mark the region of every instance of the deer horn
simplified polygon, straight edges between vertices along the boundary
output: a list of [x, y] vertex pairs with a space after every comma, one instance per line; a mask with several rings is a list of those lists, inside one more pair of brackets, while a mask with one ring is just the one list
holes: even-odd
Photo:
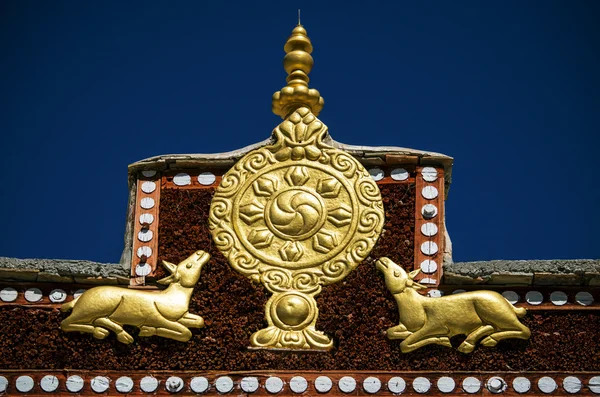
[[412, 271], [408, 274], [410, 279], [412, 280], [421, 270], [418, 268]]

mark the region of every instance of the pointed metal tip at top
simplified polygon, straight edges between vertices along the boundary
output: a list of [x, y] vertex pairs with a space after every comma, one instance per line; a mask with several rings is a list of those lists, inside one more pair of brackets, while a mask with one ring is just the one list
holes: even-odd
[[298, 9], [298, 26], [302, 26], [301, 23], [301, 11], [302, 10]]

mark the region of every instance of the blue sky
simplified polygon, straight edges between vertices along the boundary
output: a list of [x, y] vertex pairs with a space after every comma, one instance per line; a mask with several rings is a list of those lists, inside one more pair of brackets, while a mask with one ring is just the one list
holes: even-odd
[[439, 152], [455, 157], [453, 181], [446, 207], [448, 228], [453, 241], [455, 261], [505, 259], [599, 258], [600, 252], [598, 235], [600, 192], [597, 167], [600, 127], [600, 2], [596, 1], [532, 1], [318, 2], [158, 2], [0, 1], [0, 42], [3, 60], [0, 64], [0, 160], [4, 176], [0, 196], [0, 256], [88, 259], [106, 262], [118, 261], [122, 249], [127, 197], [127, 165], [143, 158], [166, 153], [205, 153], [227, 151], [265, 139], [281, 120], [270, 112], [270, 95], [284, 85], [283, 45], [294, 26], [298, 6], [315, 49], [311, 86], [318, 89], [326, 100], [321, 117], [336, 140], [351, 144], [394, 145]]

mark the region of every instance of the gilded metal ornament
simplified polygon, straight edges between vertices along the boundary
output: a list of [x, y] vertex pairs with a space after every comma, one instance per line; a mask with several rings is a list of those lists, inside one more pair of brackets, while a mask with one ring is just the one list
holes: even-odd
[[77, 298], [61, 306], [61, 311], [72, 311], [71, 315], [61, 322], [62, 331], [75, 331], [92, 333], [98, 339], [105, 339], [111, 331], [116, 333], [118, 341], [127, 344], [134, 342], [132, 336], [123, 329], [122, 325], [130, 325], [140, 328], [139, 335], [143, 337], [155, 335], [186, 342], [191, 338], [192, 334], [188, 327], [197, 328], [205, 327], [203, 318], [188, 311], [189, 303], [194, 287], [198, 281], [203, 266], [210, 259], [210, 254], [199, 250], [177, 265], [163, 260], [163, 264], [171, 275], [157, 282], [169, 286], [163, 291], [144, 291], [112, 286], [100, 286], [88, 290]]
[[416, 290], [428, 288], [413, 280], [420, 270], [406, 273], [403, 268], [387, 258], [381, 258], [376, 263], [376, 268], [384, 274], [387, 288], [393, 294], [398, 306], [400, 318], [399, 325], [389, 328], [387, 332], [388, 339], [403, 339], [400, 345], [402, 353], [407, 353], [429, 344], [436, 344], [452, 347], [449, 338], [461, 334], [468, 336], [457, 349], [463, 353], [472, 353], [477, 342], [481, 339], [481, 346], [494, 347], [500, 340], [510, 338], [529, 339], [531, 331], [517, 319], [526, 315], [526, 309], [514, 307], [501, 295], [493, 291], [474, 291], [436, 298], [427, 297], [420, 294]]

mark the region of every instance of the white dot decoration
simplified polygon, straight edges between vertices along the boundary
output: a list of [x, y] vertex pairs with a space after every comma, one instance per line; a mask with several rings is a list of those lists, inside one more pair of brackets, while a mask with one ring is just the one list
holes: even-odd
[[591, 391], [596, 394], [600, 394], [600, 376], [595, 376], [591, 378], [588, 383], [588, 386]]
[[551, 293], [550, 298], [551, 301], [553, 305], [560, 306], [564, 305], [568, 302], [568, 298], [567, 294], [561, 291], [555, 291]]
[[434, 223], [428, 222], [429, 223], [424, 223], [421, 227], [421, 233], [426, 236], [429, 237], [435, 236], [438, 232], [438, 227]]
[[76, 393], [82, 390], [84, 386], [84, 382], [83, 378], [77, 375], [73, 375], [68, 377], [65, 384], [66, 384], [66, 388], [71, 392]]
[[74, 298], [77, 298], [83, 294], [86, 290], [84, 289], [78, 289], [74, 294]]
[[193, 392], [198, 393], [203, 393], [207, 391], [209, 387], [209, 382], [207, 378], [203, 377], [195, 377], [191, 379], [190, 383], [190, 387]]
[[413, 388], [417, 393], [422, 394], [427, 393], [430, 389], [431, 387], [431, 383], [427, 378], [423, 377], [418, 377], [413, 380], [412, 384]]
[[152, 253], [152, 249], [148, 246], [142, 246], [138, 248], [137, 253], [137, 255], [140, 259], [142, 256], [146, 256], [146, 258], [147, 258], [151, 257]]
[[349, 376], [343, 376], [338, 382], [338, 387], [342, 392], [346, 393], [350, 393], [354, 391], [356, 387], [356, 381], [353, 377]]
[[580, 392], [582, 387], [582, 383], [581, 380], [576, 377], [572, 376], [569, 376], [563, 379], [563, 387], [568, 393], [573, 394]]
[[452, 392], [455, 388], [455, 381], [450, 377], [442, 377], [438, 379], [437, 383], [437, 387], [440, 391], [444, 393], [448, 393]]
[[363, 380], [363, 388], [366, 392], [370, 394], [374, 394], [378, 392], [381, 388], [381, 381], [376, 377], [367, 377], [367, 378]]
[[432, 204], [427, 204], [422, 207], [422, 214], [425, 219], [431, 219], [437, 216], [438, 211], [436, 206]]
[[507, 384], [506, 383], [502, 378], [498, 377], [492, 377], [487, 381], [486, 386], [488, 390], [492, 393], [496, 394], [504, 392], [507, 388]]
[[462, 289], [458, 289], [456, 290], [455, 290], [451, 293], [454, 294], [458, 294], [462, 293], [467, 292], [466, 290]]
[[42, 299], [43, 295], [41, 290], [37, 288], [30, 288], [25, 291], [24, 295], [25, 299], [29, 302], [38, 302]]
[[118, 392], [123, 393], [128, 393], [132, 391], [134, 385], [134, 381], [130, 377], [126, 376], [122, 376], [117, 379], [115, 383], [115, 386]]
[[55, 289], [50, 292], [49, 297], [50, 301], [54, 303], [60, 303], [65, 301], [67, 297], [67, 292], [61, 289]]
[[526, 302], [532, 305], [540, 305], [543, 301], [543, 294], [538, 291], [530, 291], [526, 293]]
[[426, 255], [433, 255], [437, 253], [438, 251], [438, 246], [436, 242], [431, 241], [427, 241], [423, 243], [422, 243], [420, 249], [421, 247], [421, 252]]
[[156, 183], [152, 181], [144, 181], [141, 186], [141, 190], [145, 193], [149, 194], [155, 191], [156, 189]]
[[427, 274], [431, 274], [436, 272], [438, 267], [436, 262], [433, 260], [427, 259], [423, 261], [422, 261], [420, 265], [420, 268], [422, 272]]
[[158, 388], [159, 382], [155, 377], [151, 376], [146, 376], [140, 380], [140, 387], [144, 393], [151, 393], [155, 391]]
[[204, 172], [199, 174], [197, 179], [200, 184], [203, 185], [207, 186], [211, 185], [216, 181], [216, 177], [213, 173], [209, 172]]
[[144, 170], [143, 172], [142, 170], [142, 175], [149, 178], [155, 176], [157, 172], [154, 170]]
[[384, 172], [382, 169], [378, 168], [372, 168], [368, 170], [369, 173], [373, 179], [373, 180], [378, 181], [382, 180], [384, 177]]
[[481, 386], [481, 381], [478, 379], [474, 377], [468, 377], [463, 380], [462, 385], [463, 390], [468, 393], [472, 394], [476, 393], [480, 390]]
[[140, 215], [139, 219], [139, 223], [143, 225], [145, 224], [149, 225], [153, 223], [154, 221], [154, 217], [152, 214], [146, 213], [144, 213]]
[[57, 377], [53, 375], [45, 375], [40, 381], [40, 386], [44, 392], [53, 392], [57, 389], [59, 385], [59, 381]]
[[406, 170], [402, 168], [396, 168], [391, 171], [391, 178], [394, 180], [399, 181], [403, 181], [408, 179], [409, 177], [409, 172]]
[[140, 240], [142, 242], [147, 242], [151, 241], [153, 237], [153, 233], [151, 230], [147, 229], [142, 229], [138, 234], [138, 240]]
[[290, 379], [290, 381], [289, 385], [291, 390], [295, 393], [302, 393], [306, 391], [308, 387], [308, 383], [306, 379], [304, 377], [300, 376], [295, 376]]
[[400, 377], [393, 377], [388, 380], [387, 385], [389, 391], [395, 394], [398, 394], [403, 393], [406, 387], [406, 383], [404, 379]]
[[35, 384], [33, 378], [29, 376], [23, 375], [25, 376], [19, 376], [16, 380], [15, 384], [18, 391], [24, 393], [30, 392], [33, 388]]
[[165, 383], [165, 389], [171, 393], [176, 393], [182, 390], [184, 386], [184, 382], [182, 378], [174, 376], [170, 376]]
[[0, 393], [5, 393], [8, 386], [8, 379], [5, 377], [4, 376], [0, 376]]
[[421, 191], [423, 197], [428, 200], [432, 200], [438, 197], [439, 193], [437, 189], [433, 186], [426, 186], [422, 189], [422, 193]]
[[422, 177], [425, 181], [429, 182], [433, 182], [437, 180], [438, 174], [437, 170], [433, 167], [424, 167], [421, 172]]
[[531, 386], [531, 382], [527, 378], [523, 377], [517, 377], [513, 380], [512, 384], [513, 388], [516, 392], [521, 394], [526, 393], [530, 390]]
[[418, 282], [421, 284], [435, 284], [438, 282], [435, 279], [431, 278], [423, 278]]
[[110, 380], [108, 377], [102, 376], [95, 376], [91, 381], [91, 387], [94, 392], [98, 393], [102, 393], [108, 390], [110, 384]]
[[502, 296], [510, 303], [514, 305], [515, 304], [519, 301], [519, 295], [514, 291], [509, 290], [507, 291], [502, 292]]
[[151, 266], [146, 263], [141, 263], [137, 265], [136, 264], [135, 272], [137, 276], [142, 277], [148, 276], [151, 272], [152, 270]]
[[267, 378], [265, 382], [265, 387], [268, 392], [274, 394], [281, 392], [282, 389], [284, 384], [282, 379], [278, 377], [272, 377], [274, 376]]
[[540, 378], [537, 383], [539, 389], [544, 393], [548, 394], [554, 392], [558, 387], [556, 382], [553, 378], [546, 376], [541, 378]]
[[441, 290], [433, 289], [427, 292], [427, 296], [434, 298], [438, 298], [442, 296], [443, 296], [443, 292]]
[[319, 393], [326, 393], [330, 391], [332, 387], [332, 382], [330, 378], [326, 376], [320, 376], [316, 378], [314, 382], [315, 388]]
[[240, 381], [240, 386], [243, 391], [247, 393], [252, 393], [258, 390], [259, 386], [259, 383], [258, 378], [254, 377], [245, 377]]
[[16, 300], [18, 296], [18, 291], [12, 287], [8, 287], [3, 289], [0, 292], [0, 299], [4, 302], [12, 302]]
[[226, 376], [222, 376], [218, 378], [217, 378], [215, 382], [215, 386], [218, 392], [221, 393], [228, 393], [232, 390], [234, 386], [234, 382], [233, 381], [230, 377]]
[[191, 176], [185, 173], [179, 173], [173, 177], [173, 183], [178, 186], [183, 186], [190, 185], [191, 183]]
[[594, 300], [594, 299], [591, 293], [585, 291], [581, 291], [576, 294], [575, 299], [576, 302], [581, 305], [586, 306], [593, 304]]
[[146, 209], [150, 209], [154, 207], [155, 203], [154, 199], [149, 197], [146, 197], [141, 199], [140, 204], [141, 208]]

